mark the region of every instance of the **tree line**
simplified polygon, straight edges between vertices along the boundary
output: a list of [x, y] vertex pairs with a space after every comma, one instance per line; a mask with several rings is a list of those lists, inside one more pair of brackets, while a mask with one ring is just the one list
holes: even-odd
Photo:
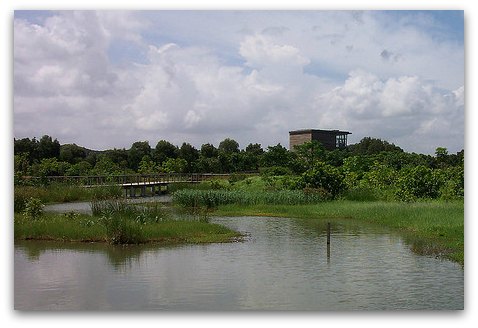
[[263, 149], [259, 143], [251, 143], [241, 150], [238, 142], [230, 138], [223, 139], [217, 147], [209, 143], [204, 144], [198, 149], [185, 141], [180, 147], [162, 139], [152, 148], [148, 141], [135, 141], [129, 149], [110, 149], [102, 151], [91, 150], [74, 144], [62, 144], [46, 134], [38, 140], [34, 138], [14, 139], [14, 159], [15, 183], [22, 183], [22, 177], [34, 176], [147, 174], [164, 173], [224, 173], [259, 172], [264, 176], [288, 176], [285, 188], [322, 190], [333, 198], [345, 191], [352, 193], [357, 190], [361, 196], [368, 190], [380, 191], [392, 194], [394, 198], [404, 199], [448, 197], [453, 198], [464, 196], [464, 150], [450, 155], [445, 147], [437, 147], [434, 155], [410, 153], [391, 143], [377, 138], [366, 137], [356, 144], [349, 145], [345, 148], [328, 151], [317, 140], [297, 146], [292, 152], [280, 144]]

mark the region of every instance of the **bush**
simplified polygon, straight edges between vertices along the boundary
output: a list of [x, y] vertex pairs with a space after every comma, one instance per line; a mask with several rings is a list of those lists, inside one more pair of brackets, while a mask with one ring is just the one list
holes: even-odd
[[25, 204], [25, 207], [23, 213], [25, 217], [30, 219], [35, 220], [39, 219], [43, 214], [43, 208], [44, 206], [40, 199], [31, 197]]
[[342, 197], [346, 200], [355, 201], [376, 201], [380, 199], [378, 198], [376, 193], [374, 189], [367, 187], [357, 186], [347, 190]]
[[281, 166], [270, 166], [272, 167], [267, 167], [260, 170], [261, 177], [262, 176], [277, 176], [292, 175], [292, 171], [287, 167]]
[[316, 162], [313, 167], [302, 174], [302, 184], [304, 188], [321, 188], [327, 191], [334, 199], [341, 192], [344, 190], [345, 186], [343, 174], [336, 168], [330, 165], [326, 164], [322, 162]]
[[420, 165], [415, 167], [406, 167], [400, 170], [398, 174], [396, 194], [397, 198], [402, 201], [413, 201], [419, 198], [437, 198], [438, 194], [439, 194], [440, 182], [434, 175], [432, 169]]
[[139, 224], [122, 215], [116, 215], [103, 216], [101, 220], [105, 226], [108, 242], [112, 244], [137, 244], [144, 243], [146, 240], [142, 230], [141, 224]]

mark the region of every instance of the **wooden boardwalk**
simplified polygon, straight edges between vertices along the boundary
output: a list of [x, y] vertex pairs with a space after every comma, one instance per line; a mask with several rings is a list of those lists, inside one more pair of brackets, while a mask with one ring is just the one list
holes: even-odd
[[63, 183], [82, 186], [88, 188], [103, 186], [117, 186], [124, 189], [126, 197], [137, 197], [137, 191], [139, 191], [139, 196], [143, 197], [147, 195], [147, 191], [152, 195], [159, 193], [165, 188], [166, 190], [170, 184], [177, 183], [197, 183], [208, 180], [220, 178], [228, 179], [231, 174], [209, 174], [191, 173], [187, 174], [171, 173], [169, 174], [128, 175], [118, 175], [76, 176], [50, 176], [46, 177], [48, 183]]

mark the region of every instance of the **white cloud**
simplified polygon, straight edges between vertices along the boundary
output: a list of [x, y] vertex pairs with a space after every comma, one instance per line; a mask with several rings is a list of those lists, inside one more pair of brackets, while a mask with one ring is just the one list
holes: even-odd
[[351, 72], [344, 85], [317, 97], [316, 106], [320, 112], [320, 123], [331, 126], [336, 122], [340, 122], [343, 127], [354, 132], [359, 131], [363, 135], [367, 135], [379, 137], [395, 143], [407, 149], [429, 153], [439, 146], [455, 147], [461, 144], [464, 138], [463, 123], [464, 110], [461, 96], [464, 86], [453, 92], [441, 92], [428, 83], [415, 76], [403, 76], [382, 80], [370, 73], [360, 70]]
[[[325, 12], [311, 13], [286, 12], [222, 13], [207, 13], [209, 27], [194, 13], [173, 12], [148, 15], [131, 12], [72, 12], [57, 12], [39, 26], [17, 18], [14, 22], [14, 75], [15, 135], [32, 137], [46, 133], [58, 138], [62, 142], [73, 142], [94, 148], [129, 147], [133, 141], [166, 139], [177, 144], [187, 141], [197, 145], [207, 142], [218, 142], [226, 137], [235, 138], [244, 147], [250, 142], [259, 142], [265, 146], [280, 143], [288, 145], [288, 131], [300, 128], [330, 128], [349, 129], [353, 134], [350, 140], [357, 141], [366, 136], [382, 137], [410, 150], [425, 151], [440, 145], [456, 151], [463, 147], [463, 133], [442, 131], [460, 131], [464, 120], [463, 49], [453, 44], [437, 43], [425, 33], [409, 26], [400, 30], [400, 25], [385, 26], [376, 13]], [[114, 43], [122, 40], [144, 55], [142, 62], [115, 62]], [[425, 146], [419, 145], [412, 139], [417, 136]], [[187, 18], [190, 25], [177, 26]]]
[[301, 66], [308, 64], [310, 60], [301, 55], [299, 49], [287, 44], [277, 44], [265, 36], [257, 34], [252, 36], [248, 36], [241, 42], [239, 52], [246, 60], [246, 65], [253, 67], [262, 67], [272, 65], [279, 65], [292, 66], [296, 65]]

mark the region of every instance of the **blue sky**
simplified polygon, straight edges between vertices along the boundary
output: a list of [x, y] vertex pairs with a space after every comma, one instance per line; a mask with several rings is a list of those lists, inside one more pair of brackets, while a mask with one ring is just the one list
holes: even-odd
[[198, 147], [204, 143], [217, 144], [226, 137], [236, 139], [244, 149], [248, 143], [260, 143], [265, 147], [279, 143], [288, 147], [288, 131], [301, 128], [342, 129], [353, 132], [348, 141], [354, 143], [367, 136], [389, 140], [408, 151], [433, 153], [436, 147], [447, 147], [451, 153], [464, 149], [464, 11], [302, 11], [14, 11], [14, 134], [16, 138], [49, 135], [58, 138], [61, 143], [76, 143], [94, 149], [129, 148], [134, 141], [148, 140], [153, 147], [162, 138], [177, 144], [187, 141]]

